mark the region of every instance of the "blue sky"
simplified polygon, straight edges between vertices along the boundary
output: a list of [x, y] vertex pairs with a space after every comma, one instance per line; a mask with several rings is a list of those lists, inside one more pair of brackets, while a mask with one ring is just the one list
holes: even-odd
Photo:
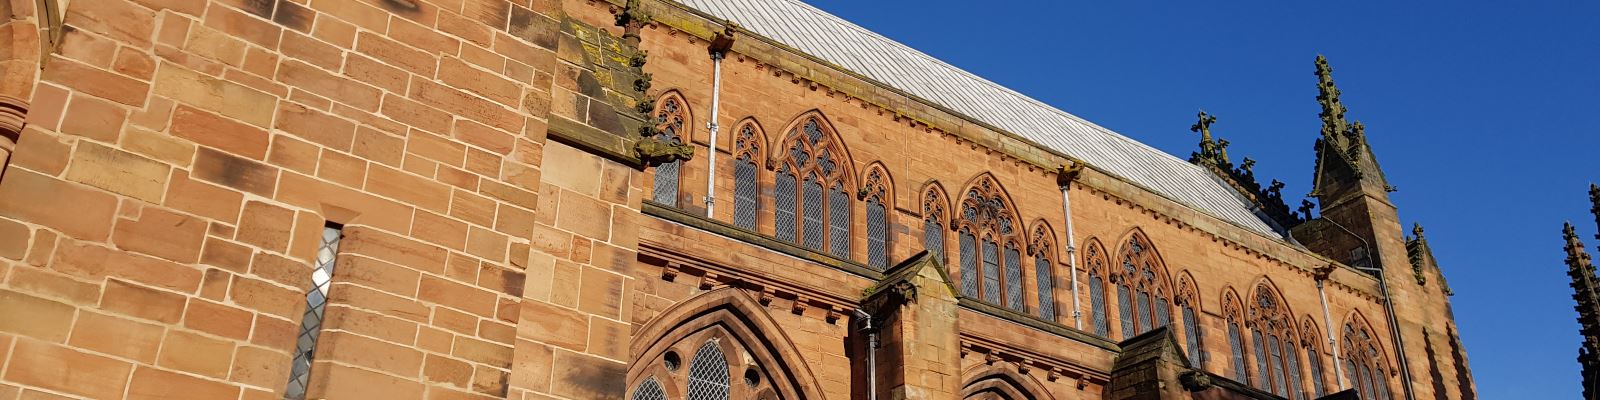
[[1188, 130], [1199, 107], [1219, 116], [1213, 132], [1231, 141], [1230, 155], [1257, 159], [1256, 176], [1284, 180], [1293, 205], [1308, 189], [1318, 128], [1313, 58], [1320, 53], [1329, 57], [1351, 118], [1365, 122], [1370, 142], [1393, 186], [1404, 225], [1420, 221], [1456, 295], [1452, 301], [1482, 399], [1578, 399], [1580, 390], [1576, 351], [1579, 339], [1562, 258], [1560, 228], [1565, 219], [1576, 223], [1593, 253], [1595, 225], [1586, 194], [1588, 182], [1600, 180], [1600, 27], [1600, 1], [1329, 2], [1238, 1], [1234, 2], [1115, 1], [1074, 3], [1051, 1], [806, 0], [811, 4], [977, 74], [1166, 151], [1187, 157], [1198, 138]]

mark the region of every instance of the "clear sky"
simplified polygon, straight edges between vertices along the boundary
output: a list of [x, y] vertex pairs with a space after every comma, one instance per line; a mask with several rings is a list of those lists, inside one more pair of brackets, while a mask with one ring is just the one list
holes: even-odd
[[1199, 138], [1188, 130], [1199, 107], [1219, 116], [1212, 132], [1231, 141], [1230, 156], [1258, 159], [1257, 178], [1283, 180], [1292, 207], [1308, 189], [1319, 126], [1313, 60], [1319, 52], [1329, 58], [1351, 118], [1365, 122], [1369, 140], [1391, 183], [1404, 226], [1420, 221], [1455, 294], [1452, 301], [1481, 399], [1577, 399], [1581, 390], [1576, 353], [1580, 339], [1565, 274], [1560, 227], [1564, 219], [1577, 223], [1591, 253], [1596, 252], [1595, 224], [1586, 195], [1588, 182], [1600, 180], [1600, 1], [1463, 1], [1445, 2], [1285, 1], [1177, 2], [1148, 0], [1083, 2], [1034, 1], [806, 0], [811, 4], [967, 70], [1185, 159]]

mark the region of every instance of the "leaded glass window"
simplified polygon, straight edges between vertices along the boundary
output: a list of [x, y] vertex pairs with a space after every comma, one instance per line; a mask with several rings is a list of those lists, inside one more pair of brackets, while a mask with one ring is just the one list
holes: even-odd
[[998, 246], [992, 241], [986, 238], [983, 242], [982, 272], [983, 276], [983, 299], [989, 303], [999, 304], [1001, 299], [999, 271], [998, 265], [999, 261]]
[[[687, 111], [676, 93], [671, 93], [660, 100], [656, 108], [657, 139], [677, 144], [684, 143], [685, 123], [687, 119]], [[655, 178], [652, 190], [652, 200], [661, 204], [676, 207], [680, 181], [681, 159], [655, 166]]]
[[1036, 286], [1039, 293], [1038, 300], [1040, 317], [1049, 321], [1056, 321], [1056, 315], [1053, 294], [1054, 289], [1052, 269], [1053, 265], [1051, 260], [1046, 256], [1050, 249], [1044, 248], [1037, 253], [1034, 260], [1035, 268]]
[[824, 251], [824, 232], [823, 186], [815, 175], [806, 178], [803, 184], [802, 197], [803, 201], [802, 214], [803, 221], [802, 236], [802, 244], [807, 248], [817, 251]]
[[[850, 215], [851, 201], [848, 194], [853, 192], [848, 171], [849, 160], [844, 158], [843, 146], [825, 125], [819, 115], [806, 115], [786, 136], [781, 152], [774, 153], [773, 165], [778, 172], [775, 194], [775, 225], [778, 238], [796, 242], [805, 248], [843, 258], [849, 258], [851, 237]], [[799, 180], [796, 189], [788, 182]]]
[[[1170, 290], [1167, 285], [1165, 269], [1161, 261], [1142, 234], [1136, 233], [1125, 242], [1118, 258], [1122, 267], [1113, 276], [1119, 291], [1119, 308], [1129, 310], [1123, 313], [1124, 338], [1132, 337], [1150, 330], [1155, 327], [1165, 325], [1169, 317], [1166, 307], [1170, 307], [1167, 294]], [[1123, 298], [1122, 292], [1128, 292], [1127, 296]]]
[[775, 201], [775, 235], [778, 239], [790, 242], [796, 242], [797, 237], [796, 216], [796, 178], [786, 165], [777, 170], [774, 192]]
[[923, 231], [923, 240], [924, 248], [929, 251], [931, 255], [938, 257], [941, 261], [948, 261], [944, 256], [945, 246], [944, 238], [945, 202], [943, 197], [935, 186], [934, 188], [927, 189], [922, 201]]
[[325, 226], [322, 232], [315, 260], [316, 264], [311, 274], [312, 285], [306, 296], [306, 308], [303, 315], [291, 364], [291, 371], [284, 398], [294, 400], [305, 399], [309, 381], [309, 374], [313, 361], [318, 338], [321, 330], [342, 234], [342, 226], [329, 222]]
[[1324, 373], [1322, 370], [1321, 354], [1314, 345], [1308, 342], [1305, 349], [1307, 354], [1307, 360], [1310, 367], [1309, 371], [1314, 391], [1314, 398], [1319, 398], [1326, 395], [1326, 389], [1324, 379]]
[[1301, 389], [1301, 373], [1297, 347], [1290, 341], [1285, 341], [1283, 347], [1288, 378], [1288, 389], [1290, 393], [1290, 397], [1296, 400], [1305, 400], [1304, 392]]
[[729, 396], [730, 377], [728, 363], [721, 349], [715, 341], [709, 341], [700, 347], [694, 356], [690, 366], [686, 400], [727, 400]]
[[1181, 312], [1184, 326], [1185, 338], [1185, 343], [1188, 357], [1196, 366], [1203, 365], [1203, 360], [1201, 357], [1201, 344], [1197, 316], [1193, 308], [1188, 305], [1182, 305]]
[[1269, 335], [1267, 338], [1268, 351], [1270, 355], [1269, 361], [1270, 365], [1271, 375], [1273, 382], [1274, 393], [1278, 394], [1281, 396], [1287, 396], [1285, 380], [1285, 372], [1283, 366], [1284, 359], [1280, 351], [1280, 343], [1276, 335]]
[[1007, 246], [1005, 250], [1005, 264], [1004, 269], [1005, 273], [1006, 293], [1006, 298], [1007, 306], [1015, 311], [1026, 312], [1023, 291], [1023, 287], [1020, 256], [1020, 251], [1014, 247]]
[[986, 302], [1020, 311], [1025, 310], [1020, 268], [1021, 233], [1016, 225], [1014, 212], [1003, 198], [1000, 189], [990, 176], [986, 175], [966, 191], [961, 204], [961, 218], [956, 222], [962, 232], [979, 238], [980, 252], [968, 252], [963, 247], [961, 264], [964, 268], [970, 264], [973, 269], [965, 269], [962, 274], [967, 275], [969, 271], [979, 279], [976, 297]]
[[1245, 360], [1244, 347], [1242, 343], [1241, 330], [1238, 323], [1230, 321], [1228, 324], [1228, 331], [1230, 348], [1232, 356], [1232, 365], [1234, 372], [1233, 379], [1242, 383], [1247, 382], [1248, 371]]
[[1119, 315], [1120, 315], [1122, 331], [1122, 338], [1127, 339], [1136, 335], [1133, 309], [1134, 305], [1130, 298], [1130, 292], [1128, 287], [1124, 284], [1119, 283], [1117, 285]]
[[1265, 391], [1272, 391], [1268, 361], [1263, 338], [1260, 331], [1252, 329], [1252, 350], [1255, 355], [1256, 377], [1255, 386]]
[[977, 297], [979, 292], [979, 271], [977, 267], [976, 246], [976, 240], [969, 229], [963, 229], [959, 235], [959, 249], [961, 257], [960, 263], [961, 269], [960, 273], [962, 284], [963, 295], [969, 297]]
[[1105, 253], [1098, 241], [1091, 241], [1087, 247], [1083, 257], [1084, 264], [1087, 270], [1087, 276], [1089, 283], [1089, 293], [1091, 309], [1091, 325], [1095, 333], [1102, 337], [1109, 337], [1109, 326], [1105, 282], [1106, 277], [1105, 272], [1107, 262], [1105, 258]]
[[750, 230], [756, 230], [759, 203], [758, 162], [764, 142], [758, 136], [753, 123], [745, 123], [740, 128], [735, 140], [734, 185], [733, 191], [734, 199], [733, 224], [738, 227]]
[[654, 377], [650, 377], [638, 385], [635, 390], [631, 400], [667, 400], [666, 396], [661, 385]]
[[835, 183], [832, 189], [829, 202], [832, 206], [829, 209], [829, 237], [830, 241], [829, 250], [833, 256], [844, 259], [850, 258], [850, 244], [852, 227], [850, 219], [849, 196], [840, 184]]
[[876, 196], [868, 199], [866, 204], [867, 218], [868, 258], [869, 265], [882, 269], [886, 268], [888, 264], [887, 247], [887, 239], [888, 231], [885, 205]]
[[1343, 329], [1343, 349], [1346, 349], [1344, 356], [1348, 366], [1347, 373], [1353, 386], [1359, 388], [1361, 397], [1382, 400], [1388, 400], [1390, 395], [1386, 376], [1383, 369], [1386, 359], [1378, 350], [1378, 343], [1367, 323], [1358, 316], [1356, 320], [1345, 323]]

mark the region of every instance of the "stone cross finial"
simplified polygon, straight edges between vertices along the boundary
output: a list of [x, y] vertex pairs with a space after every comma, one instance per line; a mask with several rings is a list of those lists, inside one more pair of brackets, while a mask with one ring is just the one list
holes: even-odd
[[1200, 151], [1191, 155], [1191, 162], [1209, 165], [1224, 165], [1228, 163], [1225, 147], [1229, 144], [1226, 140], [1216, 141], [1210, 131], [1210, 126], [1218, 120], [1213, 116], [1200, 109], [1197, 115], [1198, 121], [1191, 126], [1191, 131], [1201, 133], [1201, 139], [1199, 143]]

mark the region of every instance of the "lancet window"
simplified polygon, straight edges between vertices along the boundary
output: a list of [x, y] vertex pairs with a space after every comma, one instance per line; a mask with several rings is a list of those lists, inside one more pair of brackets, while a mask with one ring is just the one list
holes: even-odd
[[1360, 397], [1366, 399], [1389, 400], [1390, 394], [1384, 366], [1385, 359], [1377, 341], [1365, 321], [1352, 321], [1344, 324], [1341, 344], [1347, 380], [1359, 391]]
[[776, 175], [774, 191], [775, 203], [775, 235], [780, 239], [796, 243], [806, 248], [842, 258], [849, 258], [851, 233], [850, 215], [852, 206], [849, 194], [852, 190], [848, 172], [849, 162], [842, 145], [818, 115], [808, 115], [789, 131], [775, 165]]
[[986, 178], [967, 190], [962, 201], [960, 219], [952, 223], [957, 227], [960, 238], [962, 287], [965, 295], [1025, 313], [1022, 291], [1020, 257], [1020, 239], [1015, 214], [1007, 205], [993, 180]]
[[[658, 139], [668, 142], [681, 144], [687, 139], [686, 123], [689, 119], [688, 111], [682, 98], [674, 91], [663, 96], [658, 100], [655, 110], [655, 120]], [[660, 204], [677, 207], [681, 176], [682, 160], [677, 160], [656, 166], [651, 199]]]
[[1261, 283], [1255, 290], [1249, 307], [1247, 324], [1250, 329], [1257, 370], [1255, 385], [1259, 388], [1286, 397], [1299, 398], [1300, 386], [1299, 378], [1300, 374], [1297, 352], [1299, 348], [1292, 315], [1276, 291], [1266, 283]]
[[733, 216], [732, 221], [735, 226], [751, 230], [756, 230], [759, 207], [759, 184], [758, 173], [765, 142], [752, 121], [746, 121], [740, 125], [736, 132], [734, 147], [733, 186]]
[[1241, 328], [1244, 321], [1244, 316], [1241, 304], [1235, 293], [1230, 290], [1223, 293], [1223, 313], [1226, 325], [1231, 355], [1232, 377], [1236, 382], [1247, 383], [1249, 374], [1248, 365], [1245, 361], [1247, 357], [1243, 340], [1243, 332]]
[[889, 263], [890, 227], [888, 218], [889, 203], [893, 199], [888, 190], [888, 180], [886, 174], [881, 165], [874, 165], [869, 167], [866, 176], [863, 180], [863, 190], [859, 191], [860, 198], [865, 204], [866, 223], [867, 257], [868, 265], [880, 269], [886, 269]]
[[945, 212], [947, 201], [936, 185], [930, 185], [922, 197], [923, 239], [924, 248], [929, 251], [931, 255], [938, 257], [941, 261], [945, 260], [944, 255], [946, 246], [944, 237], [946, 216]]
[[1106, 252], [1098, 241], [1090, 241], [1084, 253], [1083, 262], [1087, 271], [1087, 276], [1091, 309], [1091, 324], [1096, 334], [1102, 337], [1109, 337], [1109, 325], [1106, 294], [1107, 265]]
[[1307, 377], [1311, 383], [1311, 398], [1319, 398], [1326, 395], [1326, 386], [1323, 369], [1322, 353], [1318, 344], [1325, 339], [1317, 334], [1315, 321], [1308, 317], [1301, 322], [1301, 344], [1305, 353], [1305, 358], [1309, 368]]
[[1118, 258], [1120, 265], [1112, 274], [1112, 281], [1117, 291], [1119, 313], [1122, 319], [1123, 338], [1129, 338], [1157, 327], [1167, 325], [1170, 320], [1169, 297], [1170, 290], [1167, 286], [1164, 266], [1147, 239], [1141, 234], [1137, 232], [1124, 243]]
[[1035, 286], [1037, 291], [1038, 315], [1048, 321], [1057, 321], [1054, 293], [1054, 264], [1052, 260], [1053, 250], [1048, 226], [1042, 223], [1036, 223], [1032, 235], [1030, 249], [1034, 267]]
[[1174, 298], [1181, 315], [1183, 326], [1183, 337], [1186, 353], [1189, 359], [1195, 366], [1203, 367], [1205, 363], [1205, 355], [1203, 349], [1203, 334], [1200, 329], [1199, 314], [1199, 303], [1194, 281], [1186, 273], [1179, 275], [1177, 294]]

